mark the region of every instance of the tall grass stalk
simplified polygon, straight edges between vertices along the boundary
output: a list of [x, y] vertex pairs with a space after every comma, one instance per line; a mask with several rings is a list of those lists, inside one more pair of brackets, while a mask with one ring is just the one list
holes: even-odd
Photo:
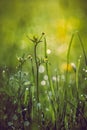
[[[74, 38], [74, 34], [73, 32], [71, 39], [69, 43], [69, 45], [67, 53], [67, 69], [68, 69], [69, 60], [70, 52], [72, 44], [73, 38]], [[67, 71], [67, 72], [68, 72], [69, 71]]]
[[[87, 120], [85, 116], [83, 114], [79, 108], [78, 109], [78, 110], [85, 122], [87, 125]], [[71, 105], [69, 106], [73, 106], [71, 107], [77, 109], [77, 106], [76, 106], [71, 102], [68, 100], [67, 99], [67, 103]]]
[[[50, 68], [49, 65], [49, 64], [50, 63], [46, 62], [46, 72], [48, 76], [49, 85], [51, 89], [52, 93], [52, 97], [53, 96], [55, 95], [54, 90], [52, 83], [51, 76], [49, 68]], [[46, 38], [44, 38], [45, 51], [45, 57], [48, 61], [47, 51], [47, 45]]]
[[49, 63], [48, 59], [47, 50], [47, 42], [45, 37], [44, 39], [44, 53], [46, 61], [45, 63], [46, 67], [46, 73], [48, 77], [49, 86], [51, 90], [52, 94], [51, 98], [48, 93], [49, 92], [47, 92], [50, 102], [51, 106], [49, 107], [52, 107], [52, 114], [53, 122], [55, 122], [55, 129], [56, 127], [56, 120], [57, 118], [56, 113], [57, 115], [56, 110], [56, 106], [57, 108], [55, 101], [55, 95], [54, 84], [52, 82], [51, 76], [49, 68], [50, 68], [49, 65], [48, 61]]
[[79, 70], [80, 64], [80, 60], [79, 58], [78, 63], [76, 74], [76, 85], [77, 97], [77, 102], [79, 102]]
[[65, 119], [67, 106], [67, 101], [66, 101], [68, 97], [68, 84], [69, 86], [68, 79], [68, 71], [69, 59], [71, 47], [74, 36], [74, 34], [73, 32], [71, 39], [69, 43], [69, 45], [67, 53], [67, 69], [65, 73], [65, 82], [63, 88], [64, 86], [64, 98], [63, 111], [63, 115], [62, 113], [63, 121]]
[[27, 35], [27, 38], [33, 42], [34, 46], [34, 58], [35, 62], [34, 60], [35, 66], [35, 70], [34, 72], [33, 62], [31, 61], [32, 66], [32, 70], [33, 78], [35, 81], [36, 89], [36, 93], [37, 103], [39, 103], [39, 62], [37, 58], [38, 57], [37, 52], [37, 47], [40, 42], [42, 42], [42, 39], [44, 35], [44, 34], [43, 32], [40, 38], [38, 38], [34, 36], [33, 39], [30, 39]]
[[36, 91], [37, 94], [37, 103], [39, 103], [39, 70], [38, 72], [39, 68], [39, 65], [37, 59], [37, 42], [34, 46], [34, 54], [35, 58], [36, 70], [36, 82], [35, 80], [36, 84], [36, 86], [37, 90], [36, 88], [37, 92]]
[[[40, 42], [42, 42], [42, 39], [44, 35], [44, 34], [43, 32], [40, 38], [34, 37], [32, 38], [34, 39], [30, 39], [28, 36], [28, 40], [29, 39], [33, 42], [34, 46], [34, 61], [31, 60], [32, 68], [33, 79], [35, 83], [36, 89], [33, 90], [36, 90], [36, 96], [37, 108], [37, 112], [38, 122], [39, 124], [39, 118], [40, 120], [39, 114], [39, 110], [38, 103], [40, 103], [39, 90], [40, 90], [39, 85], [39, 69], [40, 61], [38, 59], [37, 47]], [[33, 117], [33, 113], [34, 109], [32, 106], [32, 115]], [[34, 93], [32, 89], [32, 96], [33, 96]], [[34, 62], [35, 66], [33, 66], [33, 62]], [[34, 69], [34, 67], [35, 67], [35, 68]], [[33, 98], [34, 97], [32, 97], [32, 98]]]
[[64, 89], [65, 87], [64, 91], [65, 89], [64, 94], [65, 92], [65, 100], [67, 98], [67, 94], [68, 82], [68, 70], [69, 64], [70, 52], [72, 44], [73, 38], [74, 38], [74, 34], [73, 32], [71, 39], [69, 43], [69, 46], [67, 52], [67, 70], [65, 74], [65, 78], [66, 82], [65, 80], [66, 83]]
[[[43, 34], [39, 37], [41, 38], [34, 37], [31, 40], [28, 36], [28, 39], [32, 41], [34, 46], [33, 47], [33, 57], [29, 54], [26, 59], [24, 55], [19, 59], [19, 67], [16, 73], [12, 77], [12, 74], [9, 78], [8, 76], [4, 77], [7, 83], [3, 85], [6, 86], [4, 89], [5, 89], [5, 93], [6, 95], [10, 95], [6, 97], [12, 97], [12, 103], [15, 107], [16, 104], [17, 108], [17, 111], [9, 111], [12, 113], [11, 118], [8, 118], [8, 121], [12, 120], [10, 121], [14, 124], [9, 128], [13, 129], [13, 125], [14, 125], [14, 129], [23, 129], [23, 130], [28, 129], [38, 129], [45, 130], [49, 129], [53, 130], [61, 130], [63, 129], [68, 130], [75, 129], [75, 127], [79, 126], [79, 120], [81, 120], [83, 126], [83, 124], [87, 124], [87, 120], [85, 114], [85, 108], [87, 107], [85, 101], [83, 90], [85, 85], [83, 84], [80, 85], [80, 60], [78, 60], [77, 67], [75, 72], [75, 77], [74, 82], [70, 80], [73, 80], [72, 74], [74, 74], [73, 72], [70, 73], [68, 69], [70, 60], [70, 54], [73, 41], [73, 40], [75, 33], [73, 33], [69, 43], [69, 46], [67, 52], [67, 60], [66, 58], [67, 65], [66, 72], [62, 74], [61, 74], [56, 70], [54, 75], [52, 74], [51, 69], [53, 69], [49, 62], [49, 57], [47, 54], [47, 42], [45, 36], [44, 39], [44, 54], [44, 58], [42, 59], [39, 58], [38, 48], [38, 44], [43, 41]], [[85, 58], [85, 62], [87, 66], [87, 60], [86, 53], [84, 49], [83, 43], [79, 34], [78, 32], [78, 37], [80, 41], [81, 47]], [[30, 66], [31, 70], [26, 69], [28, 73], [24, 72], [24, 68], [23, 66], [26, 60], [27, 60], [30, 59]], [[41, 64], [45, 64], [45, 71], [44, 71], [40, 74], [39, 68]], [[18, 120], [17, 118], [14, 122], [12, 116], [17, 113], [14, 112], [18, 112], [21, 119], [17, 116]], [[84, 69], [83, 76], [82, 74], [81, 81], [85, 78], [84, 74], [85, 76], [86, 69]], [[46, 83], [40, 85], [40, 81], [41, 82], [43, 81]], [[4, 120], [3, 115], [5, 114], [2, 113], [2, 117]], [[8, 99], [6, 104], [8, 104], [9, 100]], [[19, 125], [23, 126], [20, 128], [18, 126]], [[16, 122], [21, 121], [17, 124]], [[16, 123], [17, 127], [16, 128], [15, 124]], [[28, 123], [27, 126], [26, 125], [25, 127], [26, 123]], [[5, 97], [2, 94], [3, 98]], [[13, 103], [14, 101], [16, 103], [14, 104]], [[7, 87], [7, 91], [5, 88]], [[6, 120], [7, 122], [7, 117]]]
[[81, 44], [82, 49], [85, 60], [85, 63], [87, 67], [87, 60], [86, 53], [84, 47], [83, 42], [80, 36], [79, 32], [77, 32], [78, 37]]
[[[79, 107], [79, 91], [80, 93], [79, 86], [79, 74], [80, 62], [80, 58], [78, 61], [77, 68], [75, 74], [76, 88], [76, 99], [77, 103], [74, 103], [78, 106], [75, 106], [71, 103], [70, 102], [67, 97], [70, 97], [67, 95], [68, 89], [67, 90], [68, 82], [68, 71], [66, 71], [66, 85], [64, 86], [66, 86], [65, 90], [65, 94], [66, 104], [69, 103], [72, 107], [73, 105], [74, 109], [78, 109], [78, 110], [82, 116], [85, 122], [87, 122], [84, 116], [83, 117], [83, 113], [81, 113], [81, 112], [78, 107]], [[70, 56], [69, 58], [70, 55], [71, 48], [73, 41], [72, 43], [75, 33], [73, 33], [70, 41], [67, 53], [67, 68], [68, 70], [69, 61]], [[87, 59], [86, 54], [82, 40], [78, 32], [77, 33], [81, 46], [85, 60], [85, 63], [87, 67]], [[72, 98], [74, 98], [73, 96]]]
[[21, 93], [22, 85], [23, 87], [22, 80], [22, 73], [23, 69], [22, 71], [24, 63], [26, 62], [25, 58], [25, 54], [23, 54], [23, 56], [18, 58], [19, 63], [18, 68], [19, 74], [18, 85], [19, 83], [18, 94], [18, 99], [19, 103], [18, 101], [19, 105], [21, 105], [21, 95], [22, 97]]

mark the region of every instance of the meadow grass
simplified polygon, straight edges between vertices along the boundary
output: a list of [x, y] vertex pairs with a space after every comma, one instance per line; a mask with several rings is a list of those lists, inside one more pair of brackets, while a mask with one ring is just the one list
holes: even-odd
[[[74, 33], [71, 38], [67, 52], [66, 65], [66, 69], [62, 74], [58, 67], [55, 71], [55, 67], [54, 69], [54, 73], [52, 73], [52, 69], [50, 64], [49, 57], [47, 53], [47, 43], [44, 32], [42, 33], [40, 37], [36, 37], [30, 38], [28, 35], [27, 38], [32, 42], [33, 46], [33, 53], [32, 55], [28, 54], [29, 55], [25, 54], [22, 55], [24, 56], [16, 58], [18, 59], [18, 64], [17, 68], [15, 72], [11, 74], [10, 73], [8, 74], [9, 70], [4, 69], [2, 73], [3, 81], [4, 81], [3, 85], [0, 90], [1, 90], [1, 99], [4, 95], [3, 102], [1, 105], [2, 107], [1, 114], [1, 130], [6, 129], [12, 129], [29, 130], [27, 129], [36, 130], [65, 130], [82, 129], [86, 130], [87, 128], [87, 111], [86, 113], [87, 106], [86, 102], [87, 100], [87, 96], [85, 92], [83, 91], [86, 91], [87, 75], [86, 76], [87, 68], [87, 59], [85, 50], [80, 36], [78, 32]], [[72, 64], [70, 64], [70, 57], [71, 47], [73, 43], [73, 38], [74, 38], [76, 34], [77, 34], [82, 48], [83, 53], [85, 61], [84, 72], [80, 71], [81, 67], [81, 59], [77, 59], [77, 67], [76, 67]], [[37, 49], [38, 45], [42, 45], [43, 44], [44, 45], [43, 58], [39, 57]], [[29, 64], [29, 68], [26, 69], [28, 71], [25, 71], [25, 64]], [[79, 83], [84, 82], [84, 85]], [[84, 87], [84, 90], [81, 88]]]

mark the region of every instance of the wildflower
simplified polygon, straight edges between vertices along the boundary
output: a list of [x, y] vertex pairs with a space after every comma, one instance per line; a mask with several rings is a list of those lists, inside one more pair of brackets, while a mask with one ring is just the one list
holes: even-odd
[[51, 52], [51, 50], [49, 49], [47, 49], [47, 54], [50, 54]]
[[3, 77], [5, 77], [6, 72], [5, 71], [4, 69], [2, 72]]
[[[25, 87], [26, 86], [30, 85], [30, 81], [25, 81], [27, 82], [24, 82]], [[28, 90], [28, 88], [25, 89]]]
[[84, 71], [87, 73], [87, 70]]
[[26, 91], [30, 90], [28, 89], [30, 88], [26, 88]]
[[39, 68], [39, 73], [43, 73], [45, 70], [44, 66], [42, 65], [40, 65]]
[[54, 81], [58, 80], [57, 79], [56, 76], [53, 76], [52, 79]]
[[86, 76], [84, 79], [87, 80]]
[[47, 108], [44, 110], [49, 111], [49, 109]]
[[48, 75], [44, 75], [44, 80], [48, 80]]
[[5, 74], [5, 70], [3, 70], [2, 73]]
[[50, 97], [52, 96], [52, 92], [50, 90], [48, 93]]
[[46, 85], [46, 81], [44, 80], [42, 80], [41, 82], [41, 86], [42, 84], [43, 86]]
[[64, 82], [65, 80], [65, 75], [61, 75], [61, 78]]
[[82, 97], [83, 97], [83, 94], [79, 95]]
[[64, 64], [62, 65], [62, 69], [65, 71], [72, 72], [72, 71], [76, 72], [76, 65], [74, 63], [70, 63], [68, 64]]
[[37, 103], [37, 108], [41, 108], [41, 103]]
[[72, 68], [76, 73], [76, 65], [73, 63], [71, 63]]

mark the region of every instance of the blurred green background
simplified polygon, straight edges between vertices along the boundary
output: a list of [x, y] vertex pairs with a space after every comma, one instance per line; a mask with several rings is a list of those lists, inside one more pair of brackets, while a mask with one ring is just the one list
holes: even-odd
[[[87, 50], [87, 45], [86, 40], [87, 42], [86, 34], [87, 36], [87, 1], [85, 0], [72, 0], [74, 1], [68, 0], [0, 0], [0, 66], [6, 65], [9, 66], [14, 67], [16, 64], [16, 56], [20, 56], [24, 53], [32, 53], [32, 47], [30, 43], [31, 43], [26, 36], [27, 34], [30, 38], [34, 35], [40, 36], [39, 35], [43, 32], [45, 32], [47, 40], [48, 45], [48, 49], [50, 49], [52, 53], [51, 54], [50, 59], [53, 60], [58, 63], [62, 61], [64, 62], [66, 60], [66, 56], [67, 50], [71, 36], [74, 31], [79, 31], [85, 47], [85, 50]], [[80, 43], [77, 36], [75, 36], [70, 57], [72, 62], [76, 60], [82, 53], [81, 46], [80, 48]]]

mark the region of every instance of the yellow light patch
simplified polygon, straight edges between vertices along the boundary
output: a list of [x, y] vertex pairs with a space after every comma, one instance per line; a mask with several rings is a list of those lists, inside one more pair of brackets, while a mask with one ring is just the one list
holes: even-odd
[[63, 63], [61, 67], [62, 71], [65, 71], [72, 72], [72, 71], [76, 72], [76, 67], [74, 63], [68, 63], [70, 64], [64, 63], [64, 65]]
[[62, 66], [62, 70], [70, 72], [73, 70], [71, 64], [63, 64]]
[[61, 19], [57, 22], [56, 29], [57, 29], [56, 32], [57, 38], [58, 38], [60, 42], [67, 42], [69, 39], [69, 34], [72, 32], [77, 30], [80, 24], [80, 23], [79, 19], [71, 18], [67, 19]]

